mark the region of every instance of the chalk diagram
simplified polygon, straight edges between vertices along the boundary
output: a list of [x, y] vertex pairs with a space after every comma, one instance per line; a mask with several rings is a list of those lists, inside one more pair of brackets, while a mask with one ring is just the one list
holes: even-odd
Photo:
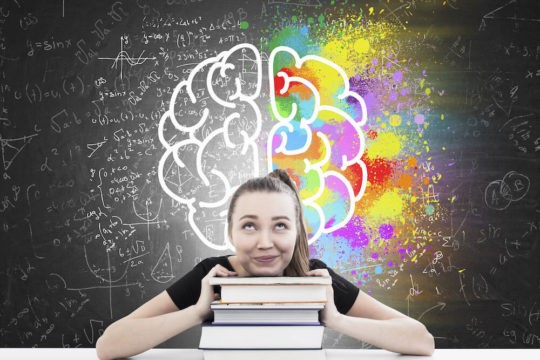
[[[277, 121], [270, 131], [267, 140], [259, 139], [262, 132], [262, 111], [255, 102], [261, 91], [263, 67], [260, 54], [255, 46], [246, 43], [237, 45], [196, 65], [187, 79], [180, 82], [173, 91], [168, 109], [160, 119], [158, 130], [159, 139], [165, 150], [158, 164], [158, 178], [163, 191], [173, 199], [187, 208], [187, 222], [199, 240], [212, 249], [225, 250], [232, 247], [228, 242], [225, 223], [228, 201], [235, 189], [248, 178], [259, 176], [259, 160], [264, 153], [269, 171], [277, 167], [285, 167], [284, 161], [293, 159], [295, 171], [301, 182], [309, 180], [309, 191], [301, 197], [306, 211], [311, 244], [325, 233], [329, 233], [344, 226], [352, 217], [356, 204], [364, 193], [367, 181], [367, 169], [361, 159], [365, 145], [362, 127], [367, 119], [366, 106], [362, 96], [349, 90], [348, 77], [338, 65], [322, 57], [311, 55], [300, 57], [294, 49], [283, 46], [274, 49], [268, 59], [271, 113]], [[337, 91], [327, 94], [331, 90], [318, 88], [312, 79], [295, 74], [308, 66], [329, 74], [337, 85]], [[282, 98], [289, 96], [289, 90], [299, 87], [310, 93], [309, 100], [293, 99], [287, 112], [276, 107], [276, 95]], [[345, 211], [337, 215], [323, 204], [330, 194]], [[356, 167], [356, 174], [360, 173], [360, 178], [354, 186], [344, 174], [352, 166]], [[294, 65], [287, 71], [274, 71], [274, 63], [282, 63], [284, 58]], [[354, 117], [342, 108], [341, 103], [354, 103], [360, 115]], [[314, 145], [319, 156], [311, 158]], [[257, 144], [266, 144], [260, 152]]]
[[[0, 133], [0, 143], [2, 155], [2, 164], [4, 171], [7, 171], [11, 166], [16, 158], [22, 151], [32, 140], [32, 139], [39, 134], [35, 134], [29, 135], [17, 138], [11, 138], [7, 139], [2, 137]], [[10, 176], [4, 172], [4, 179]]]
[[116, 69], [118, 68], [118, 64], [120, 64], [120, 79], [124, 78], [123, 77], [123, 70], [124, 62], [126, 62], [131, 66], [139, 65], [144, 63], [148, 60], [155, 60], [155, 57], [143, 57], [144, 49], [138, 57], [132, 57], [125, 51], [123, 47], [128, 44], [129, 38], [125, 35], [120, 36], [120, 50], [117, 56], [113, 58], [109, 57], [98, 57], [99, 60], [105, 60], [114, 61], [110, 68]]
[[519, 5], [517, 0], [510, 0], [505, 4], [489, 12], [482, 17], [482, 22], [481, 26], [485, 27], [485, 19], [494, 20], [501, 20], [517, 22], [540, 22], [540, 19], [535, 18], [531, 17], [531, 13], [527, 11], [525, 7], [520, 9]]
[[510, 171], [502, 179], [493, 181], [485, 188], [484, 199], [487, 206], [488, 207], [495, 210], [503, 210], [509, 207], [512, 202], [516, 202], [524, 198], [528, 192], [530, 187], [530, 180], [527, 176], [516, 171]]

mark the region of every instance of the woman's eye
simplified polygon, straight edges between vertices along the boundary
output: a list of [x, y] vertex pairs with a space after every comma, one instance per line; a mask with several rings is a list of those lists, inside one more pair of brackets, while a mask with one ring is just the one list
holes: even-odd
[[254, 228], [254, 224], [250, 223], [247, 223], [243, 225], [242, 228], [242, 229], [249, 230], [253, 230]]
[[277, 225], [276, 223], [276, 228], [280, 230], [287, 229], [287, 225], [284, 223], [278, 223]]

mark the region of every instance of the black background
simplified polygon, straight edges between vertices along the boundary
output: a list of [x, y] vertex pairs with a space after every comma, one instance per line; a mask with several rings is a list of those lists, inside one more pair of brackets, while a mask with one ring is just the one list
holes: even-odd
[[[198, 242], [187, 225], [186, 209], [166, 196], [157, 182], [157, 163], [163, 150], [157, 138], [157, 125], [174, 87], [203, 56], [213, 56], [237, 43], [248, 42], [260, 46], [273, 19], [298, 10], [316, 14], [344, 5], [339, 1], [149, 1], [46, 1], [5, 0], [0, 5], [0, 136], [2, 156], [0, 203], [0, 340], [1, 347], [92, 347], [106, 326], [154, 296], [204, 257], [221, 254]], [[438, 195], [442, 199], [457, 198], [446, 202], [450, 217], [435, 225], [449, 235], [440, 245], [453, 254], [444, 268], [412, 265], [399, 275], [400, 283], [389, 291], [374, 291], [374, 296], [425, 323], [435, 336], [439, 347], [540, 347], [540, 215], [538, 182], [540, 141], [540, 10], [537, 1], [433, 1], [377, 1], [372, 6], [389, 9], [380, 20], [405, 22], [404, 39], [422, 44], [431, 71], [430, 80], [446, 90], [439, 105], [447, 117], [446, 127], [430, 134], [431, 138], [447, 147], [447, 152], [434, 154], [434, 162], [453, 164], [442, 169], [444, 186]], [[199, 340], [197, 328], [170, 340], [166, 345], [196, 347]], [[356, 347], [360, 344], [329, 331], [324, 339], [326, 347]], [[518, 201], [509, 201], [516, 180], [530, 183], [530, 190]], [[122, 45], [132, 61], [149, 58], [139, 65], [125, 61], [111, 67], [120, 50], [122, 36], [129, 40]], [[485, 199], [487, 185], [506, 176], [507, 187], [499, 187], [496, 194]], [[105, 249], [113, 243], [123, 244], [113, 257]], [[241, 29], [240, 21], [249, 21], [249, 28]]]

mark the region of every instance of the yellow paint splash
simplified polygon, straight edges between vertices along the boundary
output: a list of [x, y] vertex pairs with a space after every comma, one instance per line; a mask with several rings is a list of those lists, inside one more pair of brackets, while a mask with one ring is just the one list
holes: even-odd
[[369, 41], [363, 38], [360, 38], [354, 42], [354, 48], [356, 52], [361, 53], [366, 53], [370, 50], [370, 46]]
[[342, 68], [347, 69], [354, 68], [355, 66], [352, 58], [351, 58], [349, 49], [346, 47], [346, 43], [338, 39], [329, 42], [322, 48], [321, 55], [325, 58], [341, 66]]
[[[334, 104], [336, 101], [336, 96], [342, 93], [344, 85], [343, 80], [339, 72], [327, 64], [316, 61], [311, 61], [311, 60], [304, 63], [302, 69], [306, 68], [304, 72], [307, 76], [301, 76], [314, 84], [319, 93], [321, 104], [328, 105]], [[337, 46], [335, 41], [331, 46]], [[309, 90], [310, 96], [312, 96], [311, 90]]]
[[[321, 56], [337, 64], [348, 74], [352, 74], [363, 73], [368, 67], [373, 66], [372, 62], [374, 58], [378, 59], [382, 59], [386, 57], [386, 53], [391, 50], [388, 47], [390, 43], [387, 39], [394, 39], [402, 34], [401, 30], [397, 25], [386, 22], [373, 22], [369, 21], [369, 27], [364, 23], [365, 19], [357, 18], [352, 15], [348, 19], [349, 25], [339, 31], [326, 32], [325, 28], [313, 29], [313, 34], [314, 38], [323, 38], [328, 40], [321, 48]], [[380, 71], [387, 72], [386, 67], [382, 67]]]
[[367, 149], [371, 158], [383, 158], [391, 160], [399, 154], [401, 150], [401, 143], [398, 137], [394, 133], [390, 132], [385, 132], [379, 134], [377, 138], [373, 143], [369, 144]]
[[400, 125], [402, 121], [402, 119], [400, 115], [396, 114], [392, 114], [389, 119], [389, 121], [390, 125], [396, 127]]
[[386, 191], [380, 198], [375, 201], [370, 209], [368, 214], [368, 218], [374, 221], [378, 222], [382, 222], [388, 219], [395, 219], [401, 217], [403, 210], [404, 204], [404, 200], [401, 195], [394, 191]]

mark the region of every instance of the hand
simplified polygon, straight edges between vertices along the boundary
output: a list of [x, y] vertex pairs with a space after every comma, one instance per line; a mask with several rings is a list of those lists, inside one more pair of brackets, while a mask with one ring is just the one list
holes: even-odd
[[[334, 298], [334, 294], [332, 285], [331, 284], [326, 287], [327, 302], [324, 308], [321, 312], [321, 322], [325, 325], [331, 328], [333, 323], [341, 316], [335, 305]], [[305, 274], [308, 276], [322, 276], [331, 277], [327, 269], [316, 269], [310, 271]]]
[[195, 306], [196, 309], [201, 321], [205, 321], [209, 317], [211, 312], [210, 305], [212, 302], [218, 298], [218, 294], [213, 292], [213, 286], [209, 284], [209, 278], [220, 276], [220, 277], [237, 276], [237, 273], [233, 271], [230, 271], [224, 267], [218, 264], [211, 269], [208, 273], [201, 281], [201, 291], [200, 296]]

